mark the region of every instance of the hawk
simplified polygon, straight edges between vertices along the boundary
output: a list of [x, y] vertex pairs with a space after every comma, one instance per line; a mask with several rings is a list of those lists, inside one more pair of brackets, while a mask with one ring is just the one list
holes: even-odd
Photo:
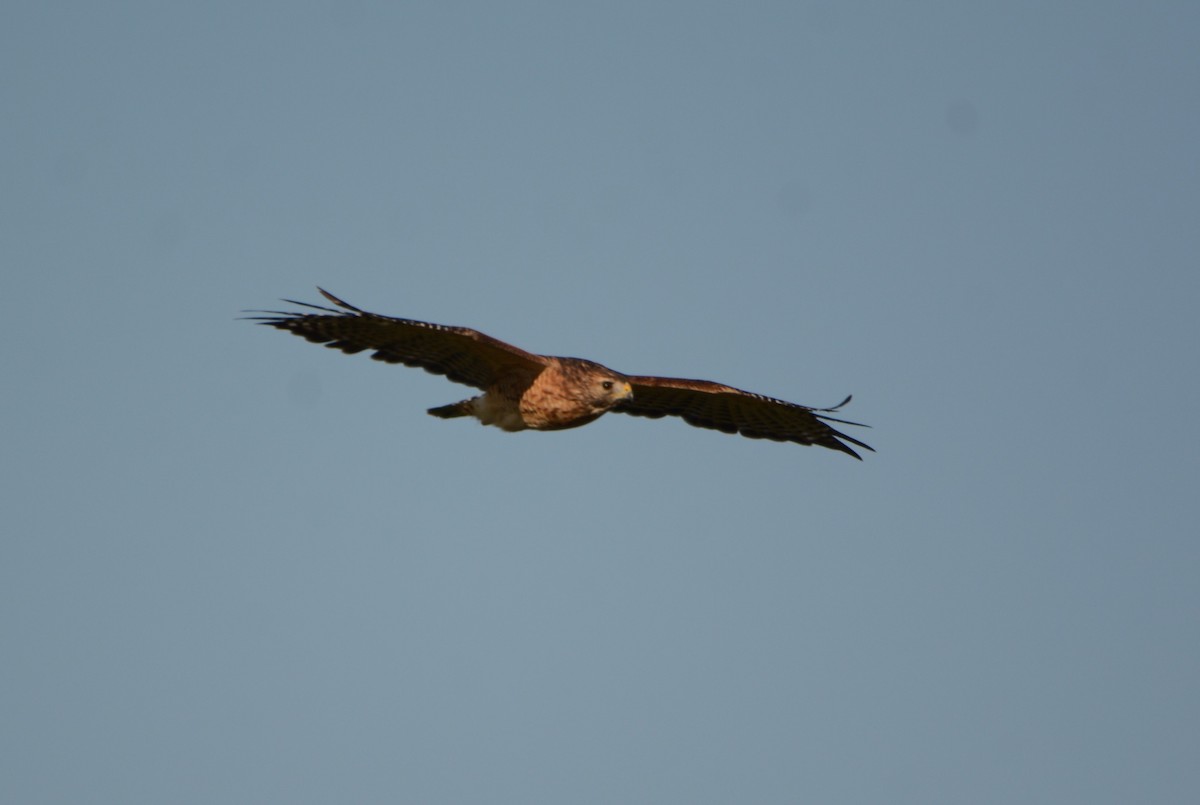
[[625, 375], [589, 360], [534, 354], [475, 330], [386, 316], [364, 311], [318, 288], [333, 307], [283, 300], [315, 311], [250, 311], [265, 314], [249, 318], [349, 354], [370, 350], [374, 360], [420, 368], [485, 392], [475, 397], [427, 410], [429, 414], [443, 418], [472, 417], [507, 431], [567, 429], [588, 424], [608, 411], [657, 419], [669, 415], [678, 416], [691, 425], [752, 438], [823, 446], [862, 459], [849, 444], [873, 451], [870, 446], [831, 427], [826, 422], [863, 426], [857, 423], [826, 416], [850, 402], [850, 396], [837, 406], [822, 409], [803, 406], [709, 381], [651, 376]]

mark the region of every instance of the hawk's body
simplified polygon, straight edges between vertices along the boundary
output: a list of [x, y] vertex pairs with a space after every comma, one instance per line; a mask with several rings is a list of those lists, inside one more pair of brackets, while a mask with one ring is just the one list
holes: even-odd
[[594, 420], [611, 408], [614, 403], [632, 397], [632, 387], [624, 378], [598, 364], [580, 359], [547, 357], [547, 363], [537, 374], [515, 371], [499, 378], [485, 390], [485, 394], [457, 403], [432, 409], [428, 413], [442, 417], [475, 416], [485, 425], [494, 425], [506, 431], [534, 430], [557, 430], [581, 426]]
[[338, 309], [294, 302], [322, 313], [272, 312], [255, 318], [264, 323], [350, 354], [373, 349], [373, 359], [418, 367], [484, 391], [482, 395], [428, 411], [442, 418], [471, 416], [507, 431], [567, 429], [589, 423], [608, 411], [655, 418], [676, 414], [692, 425], [758, 438], [823, 446], [860, 457], [845, 441], [871, 451], [868, 445], [833, 429], [825, 421], [858, 424], [825, 416], [850, 400], [832, 408], [810, 408], [708, 381], [648, 376], [626, 376], [594, 362], [581, 359], [536, 355], [471, 329], [389, 317], [363, 311], [318, 288]]

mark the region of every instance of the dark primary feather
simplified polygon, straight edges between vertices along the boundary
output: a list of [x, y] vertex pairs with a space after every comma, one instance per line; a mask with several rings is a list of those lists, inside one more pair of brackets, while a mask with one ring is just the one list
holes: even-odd
[[861, 460], [861, 456], [841, 439], [873, 452], [870, 446], [831, 427], [823, 420], [857, 426], [861, 424], [824, 416], [849, 402], [850, 396], [837, 406], [825, 409], [807, 407], [708, 381], [664, 377], [632, 376], [633, 398], [612, 409], [621, 413], [652, 418], [675, 415], [694, 426], [747, 437], [792, 442], [804, 445], [817, 445], [841, 451]]
[[257, 311], [268, 315], [251, 317], [262, 324], [291, 332], [310, 341], [351, 354], [369, 350], [375, 360], [422, 368], [456, 382], [486, 390], [502, 374], [515, 371], [535, 374], [546, 365], [545, 359], [470, 328], [447, 326], [374, 314], [357, 308], [319, 288], [322, 295], [342, 310], [290, 300], [283, 300], [321, 313], [292, 311]]

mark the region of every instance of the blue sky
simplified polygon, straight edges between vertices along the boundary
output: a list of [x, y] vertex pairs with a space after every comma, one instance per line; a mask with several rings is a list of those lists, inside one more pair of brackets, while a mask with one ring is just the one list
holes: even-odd
[[[0, 10], [0, 226], [4, 271], [3, 537], [0, 541], [0, 799], [6, 802], [1023, 802], [1193, 802], [1200, 794], [1200, 546], [1196, 534], [1200, 163], [1200, 10], [1191, 3], [317, 3], [10, 3]], [[423, 413], [471, 393], [428, 374], [337, 354], [236, 318], [285, 297], [316, 301], [315, 284], [376, 312], [478, 328], [535, 351], [592, 358], [623, 372], [708, 378], [813, 406], [840, 401], [878, 452], [860, 463], [830, 451], [735, 438], [667, 421], [608, 416], [576, 432], [511, 434]]]

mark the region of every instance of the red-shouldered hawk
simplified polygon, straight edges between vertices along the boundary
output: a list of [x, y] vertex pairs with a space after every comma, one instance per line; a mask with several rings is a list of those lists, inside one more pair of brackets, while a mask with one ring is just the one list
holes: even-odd
[[507, 431], [564, 429], [585, 425], [609, 411], [652, 418], [675, 415], [691, 425], [756, 438], [823, 446], [861, 458], [846, 442], [871, 451], [872, 447], [829, 426], [827, 422], [861, 426], [857, 423], [825, 416], [843, 407], [852, 397], [831, 408], [811, 408], [709, 381], [621, 374], [589, 360], [533, 354], [472, 329], [390, 317], [360, 310], [318, 287], [323, 296], [339, 309], [285, 300], [321, 312], [263, 311], [252, 319], [350, 354], [372, 350], [372, 359], [420, 368], [483, 391], [482, 395], [427, 411], [441, 418], [471, 416]]

